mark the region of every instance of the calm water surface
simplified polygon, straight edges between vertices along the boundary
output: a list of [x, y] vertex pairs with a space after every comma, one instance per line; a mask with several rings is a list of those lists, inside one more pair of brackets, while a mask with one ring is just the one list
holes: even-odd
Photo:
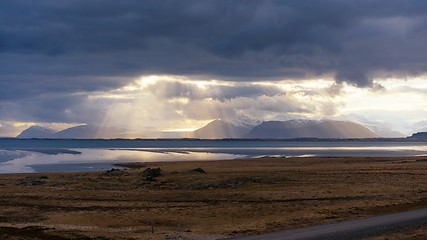
[[71, 172], [94, 171], [111, 169], [115, 163], [132, 162], [190, 161], [222, 160], [248, 157], [271, 156], [407, 156], [427, 155], [427, 143], [421, 142], [393, 142], [369, 141], [365, 142], [357, 141], [291, 141], [269, 140], [219, 140], [215, 141], [203, 140], [41, 140], [31, 139], [27, 140], [11, 139], [0, 139], [0, 173], [49, 172]]

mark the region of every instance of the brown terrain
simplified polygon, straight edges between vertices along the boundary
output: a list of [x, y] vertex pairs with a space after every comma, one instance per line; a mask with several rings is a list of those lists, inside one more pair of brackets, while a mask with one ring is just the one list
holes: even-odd
[[[0, 239], [187, 239], [213, 239], [232, 236], [254, 234], [295, 228], [427, 207], [427, 157], [393, 158], [341, 157], [337, 158], [266, 158], [203, 162], [142, 163], [125, 165], [130, 170], [112, 170], [104, 172], [81, 173], [17, 174], [0, 174]], [[427, 226], [420, 225], [394, 231], [371, 239], [427, 239]]]

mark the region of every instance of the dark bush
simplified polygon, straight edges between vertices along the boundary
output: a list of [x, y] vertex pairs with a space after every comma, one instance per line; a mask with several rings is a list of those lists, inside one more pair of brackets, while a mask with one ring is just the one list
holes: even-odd
[[162, 171], [161, 170], [160, 168], [148, 168], [143, 171], [143, 175], [145, 178], [145, 180], [150, 180], [150, 181], [155, 179], [156, 177], [160, 176]]

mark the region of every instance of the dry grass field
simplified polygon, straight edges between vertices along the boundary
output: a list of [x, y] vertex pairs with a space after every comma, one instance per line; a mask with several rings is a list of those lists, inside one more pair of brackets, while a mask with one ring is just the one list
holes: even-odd
[[[422, 157], [392, 158], [341, 157], [337, 158], [268, 158], [202, 162], [143, 163], [125, 165], [131, 169], [88, 173], [11, 174], [0, 175], [0, 239], [177, 239], [212, 239], [229, 236], [253, 234], [332, 222], [412, 209], [427, 207], [427, 159]], [[400, 239], [404, 238], [421, 239], [427, 236], [424, 226], [373, 238], [374, 239]]]

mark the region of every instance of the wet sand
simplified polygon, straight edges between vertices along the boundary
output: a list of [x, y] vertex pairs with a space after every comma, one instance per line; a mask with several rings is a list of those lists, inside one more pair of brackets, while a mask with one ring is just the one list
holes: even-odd
[[[220, 237], [246, 235], [295, 228], [427, 207], [427, 157], [398, 157], [392, 158], [339, 157], [335, 158], [269, 158], [203, 162], [138, 163], [121, 165], [131, 169], [88, 173], [5, 174], [0, 176], [0, 239], [23, 239], [30, 234], [41, 239], [164, 239], [173, 239], [180, 236], [184, 239], [214, 239]], [[422, 226], [387, 234], [383, 239], [404, 236], [427, 236], [426, 232]]]

